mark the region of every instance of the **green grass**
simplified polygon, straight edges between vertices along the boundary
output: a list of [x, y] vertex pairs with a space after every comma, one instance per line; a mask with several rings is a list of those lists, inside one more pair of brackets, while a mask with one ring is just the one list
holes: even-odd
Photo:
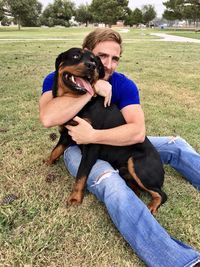
[[[0, 39], [12, 38], [18, 38], [22, 41], [0, 41], [0, 102], [1, 168], [0, 199], [10, 193], [16, 194], [19, 198], [9, 205], [0, 206], [0, 253], [2, 266], [70, 266], [74, 267], [83, 266], [109, 267], [120, 266], [135, 267], [144, 266], [117, 231], [108, 216], [104, 206], [96, 200], [92, 194], [86, 194], [83, 204], [79, 207], [65, 208], [64, 200], [70, 192], [74, 180], [68, 173], [64, 166], [62, 159], [54, 166], [50, 168], [44, 165], [42, 160], [48, 156], [55, 143], [49, 139], [49, 133], [57, 132], [57, 128], [51, 129], [45, 129], [40, 123], [38, 117], [38, 100], [40, 96], [43, 78], [54, 69], [54, 60], [59, 53], [73, 46], [80, 46], [82, 39], [90, 29], [24, 29], [20, 32], [13, 30], [0, 28]], [[134, 80], [140, 88], [142, 106], [145, 112], [147, 131], [148, 135], [182, 135], [196, 150], [200, 152], [199, 138], [200, 134], [199, 120], [200, 114], [199, 104], [200, 100], [199, 79], [200, 68], [199, 59], [200, 49], [199, 44], [154, 42], [148, 31], [138, 30], [132, 30], [127, 33], [122, 33], [125, 43], [119, 70]], [[200, 250], [200, 228], [199, 221], [200, 199], [199, 192], [195, 189], [173, 170], [167, 167], [164, 189], [168, 195], [168, 201], [160, 208], [156, 217], [171, 235], [195, 247]], [[41, 39], [45, 38], [66, 38], [66, 40], [54, 41], [23, 41], [22, 38]], [[45, 179], [50, 172], [55, 177], [51, 183], [47, 183]], [[142, 198], [146, 204], [150, 198], [142, 194]]]
[[170, 31], [169, 29], [169, 33], [167, 30], [167, 33], [177, 36], [179, 36], [191, 38], [196, 39], [200, 39], [200, 32], [198, 31], [199, 32], [191, 31]]

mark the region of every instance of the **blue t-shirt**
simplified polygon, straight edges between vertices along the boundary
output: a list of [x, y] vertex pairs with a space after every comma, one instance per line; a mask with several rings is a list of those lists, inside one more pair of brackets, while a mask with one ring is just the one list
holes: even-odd
[[[122, 74], [117, 72], [114, 72], [111, 77], [110, 76], [109, 82], [112, 86], [112, 97], [111, 102], [116, 104], [120, 110], [126, 106], [133, 104], [140, 104], [139, 93], [139, 91], [135, 83]], [[55, 72], [51, 72], [44, 80], [43, 84], [42, 93], [52, 90], [53, 86]]]

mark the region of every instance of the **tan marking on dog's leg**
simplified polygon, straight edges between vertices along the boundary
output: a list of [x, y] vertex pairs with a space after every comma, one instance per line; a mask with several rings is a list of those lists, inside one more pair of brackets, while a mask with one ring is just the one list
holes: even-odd
[[53, 151], [51, 153], [50, 157], [46, 160], [45, 161], [46, 164], [48, 165], [52, 165], [64, 152], [66, 148], [66, 146], [65, 146], [61, 144], [59, 145], [53, 149]]
[[157, 210], [161, 204], [162, 199], [159, 193], [153, 191], [146, 188], [142, 183], [138, 176], [136, 175], [134, 167], [134, 163], [132, 157], [130, 157], [128, 161], [128, 169], [131, 175], [135, 180], [140, 187], [144, 190], [150, 193], [152, 197], [152, 201], [149, 203], [148, 208], [154, 216]]
[[85, 176], [80, 178], [74, 183], [72, 191], [68, 199], [67, 200], [67, 204], [72, 205], [77, 204], [75, 205], [80, 204], [81, 204], [83, 200], [84, 196], [84, 192], [87, 179], [87, 177]]
[[149, 194], [150, 193], [152, 197], [152, 201], [148, 204], [148, 207], [150, 211], [153, 215], [155, 215], [157, 211], [161, 204], [162, 199], [159, 193], [149, 190]]

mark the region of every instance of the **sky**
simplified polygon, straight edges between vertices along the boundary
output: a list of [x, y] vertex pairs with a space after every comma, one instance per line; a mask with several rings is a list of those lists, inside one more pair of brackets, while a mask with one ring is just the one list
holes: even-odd
[[[131, 9], [140, 8], [144, 5], [146, 5], [150, 4], [154, 6], [158, 17], [161, 17], [163, 12], [164, 12], [164, 7], [162, 3], [162, 2], [166, 2], [163, 0], [136, 0], [129, 0], [129, 6]], [[85, 4], [87, 3], [89, 4], [93, 1], [89, 0], [71, 0], [76, 4], [77, 8], [80, 4]], [[42, 3], [43, 7], [46, 7], [49, 3], [53, 3], [54, 0], [37, 0]]]

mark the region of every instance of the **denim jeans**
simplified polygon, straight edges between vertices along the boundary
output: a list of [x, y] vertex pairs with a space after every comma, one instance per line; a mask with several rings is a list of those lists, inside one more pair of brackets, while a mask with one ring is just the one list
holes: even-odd
[[195, 187], [199, 189], [200, 189], [200, 154], [197, 153], [185, 140], [180, 137], [149, 137], [149, 138], [152, 143], [156, 148], [159, 153], [164, 164], [168, 164], [180, 173], [187, 180]]
[[[97, 197], [101, 201], [104, 203], [111, 218], [116, 227], [138, 256], [148, 267], [193, 267], [195, 263], [200, 262], [200, 253], [183, 243], [171, 237], [161, 226], [152, 215], [146, 206], [125, 183], [116, 170], [114, 170], [110, 164], [102, 160], [98, 160], [91, 171], [87, 181], [87, 189]], [[186, 174], [186, 177], [190, 182], [199, 187], [200, 175], [196, 174], [200, 171], [198, 167], [200, 163], [200, 156], [182, 139], [156, 138], [154, 137], [150, 139], [159, 151], [161, 155], [163, 162], [170, 164], [180, 172]], [[78, 146], [71, 146], [64, 152], [64, 160], [67, 168], [74, 177], [76, 175], [81, 159], [81, 153]], [[189, 154], [188, 165], [193, 159], [193, 153], [195, 158], [197, 154], [197, 166], [192, 171], [193, 163], [189, 168], [187, 164], [184, 168], [186, 159], [184, 153]], [[176, 155], [180, 144], [181, 151]], [[184, 159], [177, 159], [178, 156]], [[168, 150], [168, 145], [171, 148]]]

